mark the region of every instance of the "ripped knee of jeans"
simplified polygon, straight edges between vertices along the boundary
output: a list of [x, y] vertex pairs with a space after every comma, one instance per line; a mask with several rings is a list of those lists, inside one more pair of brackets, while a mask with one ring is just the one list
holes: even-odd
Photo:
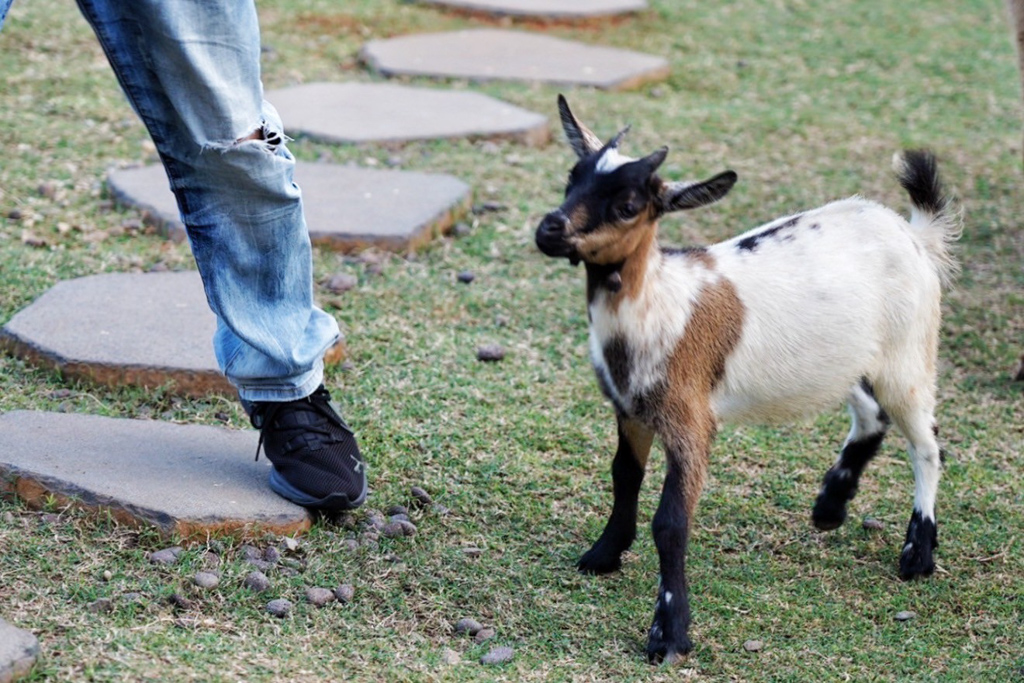
[[264, 120], [249, 133], [228, 143], [220, 143], [212, 142], [205, 145], [205, 149], [214, 149], [222, 153], [247, 147], [261, 149], [271, 154], [276, 153], [289, 138], [279, 129], [274, 127], [268, 122]]

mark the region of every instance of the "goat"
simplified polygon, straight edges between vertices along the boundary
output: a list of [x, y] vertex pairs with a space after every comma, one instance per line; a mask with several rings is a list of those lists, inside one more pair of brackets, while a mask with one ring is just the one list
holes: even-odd
[[536, 230], [536, 245], [546, 255], [585, 263], [590, 355], [601, 390], [615, 406], [619, 441], [612, 465], [614, 505], [603, 532], [577, 565], [585, 573], [615, 572], [636, 534], [638, 494], [654, 437], [662, 442], [668, 462], [660, 502], [652, 522], [661, 578], [646, 650], [650, 662], [674, 662], [692, 649], [685, 558], [694, 510], [705, 479], [712, 441], [720, 422], [773, 421], [803, 417], [847, 400], [853, 425], [837, 459], [825, 475], [811, 515], [815, 526], [825, 531], [841, 526], [865, 465], [876, 454], [892, 420], [906, 436], [915, 478], [914, 506], [900, 558], [900, 577], [907, 579], [933, 574], [937, 534], [934, 509], [941, 463], [934, 412], [941, 290], [957, 267], [947, 248], [958, 236], [959, 217], [943, 192], [932, 154], [917, 150], [893, 157], [897, 176], [914, 204], [910, 222], [878, 203], [855, 197], [779, 219], [707, 248], [664, 249], [657, 242], [658, 220], [665, 213], [708, 205], [722, 198], [738, 179], [731, 170], [700, 182], [667, 182], [655, 173], [669, 151], [664, 147], [641, 159], [628, 158], [617, 150], [625, 129], [605, 144], [573, 115], [563, 95], [558, 98], [560, 119], [577, 161], [570, 174], [562, 206], [546, 214]]

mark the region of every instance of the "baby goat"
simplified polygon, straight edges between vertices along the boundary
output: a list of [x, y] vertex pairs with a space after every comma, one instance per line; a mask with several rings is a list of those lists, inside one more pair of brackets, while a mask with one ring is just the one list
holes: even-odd
[[941, 189], [933, 157], [927, 152], [907, 152], [896, 159], [898, 178], [914, 204], [910, 223], [889, 209], [859, 197], [779, 219], [709, 248], [663, 249], [657, 243], [658, 219], [665, 213], [710, 204], [725, 196], [737, 179], [730, 170], [702, 182], [667, 182], [655, 173], [668, 154], [665, 147], [641, 159], [629, 159], [617, 150], [624, 131], [605, 144], [575, 118], [562, 96], [558, 101], [562, 125], [578, 160], [571, 172], [562, 205], [542, 218], [535, 241], [544, 254], [586, 264], [591, 359], [602, 391], [615, 406], [619, 444], [612, 464], [614, 504], [604, 532], [577, 564], [584, 573], [614, 572], [635, 537], [638, 494], [654, 436], [663, 441], [668, 470], [652, 528], [659, 556], [661, 580], [646, 652], [652, 662], [675, 660], [692, 649], [685, 563], [690, 524], [705, 478], [711, 444], [719, 421], [773, 421], [802, 417], [847, 399], [853, 425], [836, 462], [826, 473], [811, 516], [819, 530], [840, 527], [864, 467], [876, 453], [892, 420], [907, 438], [915, 480], [914, 507], [899, 562], [903, 579], [931, 575], [937, 538], [934, 508], [941, 461], [933, 417], [941, 287], [956, 268], [946, 246], [957, 238], [958, 221]]

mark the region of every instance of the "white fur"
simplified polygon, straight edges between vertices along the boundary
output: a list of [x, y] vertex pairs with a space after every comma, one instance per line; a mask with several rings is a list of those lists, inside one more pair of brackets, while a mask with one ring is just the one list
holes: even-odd
[[596, 172], [605, 174], [610, 173], [629, 162], [636, 161], [636, 159], [623, 155], [615, 147], [611, 147], [602, 154], [595, 167]]

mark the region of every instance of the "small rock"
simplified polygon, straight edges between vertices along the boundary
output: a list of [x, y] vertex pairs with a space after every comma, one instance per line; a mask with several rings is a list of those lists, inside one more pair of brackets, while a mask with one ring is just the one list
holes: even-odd
[[468, 633], [469, 635], [474, 636], [483, 629], [483, 626], [475, 620], [471, 618], [462, 618], [456, 623], [455, 627], [456, 633]]
[[15, 208], [10, 210], [7, 215], [8, 218], [12, 220], [21, 220], [23, 217], [23, 212], [19, 209]]
[[343, 584], [334, 589], [334, 595], [338, 601], [344, 604], [350, 603], [354, 596], [354, 587], [350, 584]]
[[432, 498], [424, 488], [417, 486], [411, 486], [410, 493], [413, 499], [421, 506], [428, 506], [432, 504]]
[[52, 181], [46, 181], [37, 186], [37, 191], [43, 198], [51, 199], [57, 194], [57, 185]]
[[879, 520], [875, 518], [871, 517], [865, 517], [862, 523], [862, 527], [867, 530], [880, 530], [884, 529], [884, 524]]
[[263, 560], [272, 564], [275, 564], [281, 560], [281, 552], [275, 547], [269, 546], [263, 550]]
[[405, 506], [399, 505], [393, 505], [388, 508], [387, 513], [389, 516], [402, 515], [408, 515], [408, 510]]
[[406, 536], [414, 536], [417, 530], [415, 525], [407, 521], [394, 521], [385, 525], [381, 532], [388, 538], [394, 538]]
[[895, 614], [895, 620], [900, 621], [907, 621], [916, 618], [917, 614], [912, 611], [901, 611]]
[[455, 224], [453, 228], [453, 232], [454, 236], [459, 237], [463, 237], [467, 235], [472, 231], [469, 225], [463, 222], [460, 222]]
[[383, 529], [383, 528], [387, 522], [383, 514], [376, 510], [369, 510], [367, 513], [366, 525], [374, 529], [379, 530]]
[[216, 553], [207, 551], [203, 556], [202, 559], [203, 566], [209, 569], [216, 569], [222, 564], [222, 557]]
[[262, 592], [268, 590], [270, 586], [270, 582], [267, 576], [262, 572], [256, 570], [249, 573], [243, 581], [243, 586], [255, 592]]
[[94, 613], [106, 613], [112, 611], [113, 607], [113, 603], [111, 599], [107, 598], [101, 598], [87, 604], [87, 611]]
[[201, 571], [195, 574], [193, 578], [193, 583], [197, 586], [204, 589], [211, 589], [216, 588], [219, 584], [220, 578], [216, 573]]
[[285, 551], [293, 553], [299, 550], [300, 544], [300, 540], [288, 536], [286, 536], [281, 538], [281, 544]]
[[266, 609], [271, 615], [282, 618], [288, 615], [293, 605], [288, 599], [275, 599], [268, 602]]
[[344, 273], [339, 273], [330, 277], [324, 286], [332, 293], [342, 293], [350, 290], [358, 285], [358, 279], [356, 276]]
[[481, 548], [473, 546], [462, 548], [462, 552], [469, 557], [478, 557], [482, 554], [483, 550]]
[[342, 542], [343, 547], [348, 551], [352, 552], [357, 550], [360, 546], [359, 542], [354, 539], [347, 539]]
[[102, 580], [105, 581], [109, 582], [113, 577], [113, 573], [109, 570], [104, 570], [101, 576], [102, 576]]
[[481, 628], [474, 636], [475, 642], [479, 644], [488, 641], [496, 636], [496, 631], [491, 628]]
[[480, 204], [477, 204], [472, 207], [472, 212], [475, 214], [491, 213], [504, 211], [508, 208], [504, 204], [494, 201], [486, 201]]
[[448, 665], [456, 665], [462, 662], [462, 656], [457, 652], [449, 648], [445, 648], [442, 652], [441, 658], [444, 663]]
[[399, 514], [394, 514], [389, 517], [389, 522], [411, 522], [411, 520], [407, 514], [401, 513]]
[[249, 559], [245, 562], [251, 566], [260, 571], [265, 573], [272, 570], [276, 565], [261, 559]]
[[193, 604], [192, 601], [177, 593], [175, 593], [168, 597], [168, 602], [174, 607], [178, 609], [185, 610], [191, 609]]
[[505, 356], [505, 351], [503, 347], [497, 344], [489, 344], [478, 347], [477, 352], [477, 359], [486, 362], [494, 362], [501, 361]]
[[749, 652], [757, 652], [763, 649], [763, 642], [759, 640], [747, 640], [743, 645], [744, 649]]
[[484, 665], [495, 665], [504, 663], [512, 660], [514, 656], [514, 650], [506, 646], [499, 646], [493, 648], [487, 653], [480, 658], [480, 663]]
[[462, 271], [457, 274], [457, 280], [461, 283], [468, 284], [474, 281], [475, 277], [474, 273], [470, 271]]
[[317, 607], [322, 607], [335, 600], [336, 596], [333, 591], [325, 588], [317, 587], [311, 587], [306, 590], [305, 596], [308, 602]]
[[156, 551], [150, 554], [149, 559], [153, 564], [170, 565], [175, 565], [184, 549], [178, 546]]
[[256, 547], [249, 545], [244, 545], [239, 548], [239, 551], [245, 560], [258, 560], [262, 559], [263, 553]]

